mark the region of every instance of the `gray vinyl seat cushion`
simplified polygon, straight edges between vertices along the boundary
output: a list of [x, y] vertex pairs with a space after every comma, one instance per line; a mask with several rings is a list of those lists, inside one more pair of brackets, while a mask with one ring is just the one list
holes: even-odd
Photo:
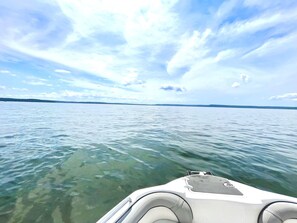
[[192, 223], [193, 217], [192, 211], [190, 207], [186, 201], [178, 195], [170, 193], [164, 192], [158, 192], [150, 194], [145, 196], [140, 199], [132, 206], [127, 215], [122, 221], [123, 223], [140, 222], [147, 222], [141, 219], [145, 219], [147, 214], [149, 215], [150, 210], [156, 209], [162, 207], [160, 208], [168, 209], [168, 212], [171, 212], [174, 219], [166, 217], [171, 215], [170, 213], [164, 216], [164, 211], [155, 212], [153, 218], [146, 218], [149, 219], [155, 219], [149, 222], [173, 222], [188, 223]]
[[290, 223], [288, 222], [294, 223], [292, 222], [297, 223], [297, 203], [283, 202], [275, 202], [277, 203], [273, 203], [264, 209], [261, 214], [260, 214], [258, 223]]

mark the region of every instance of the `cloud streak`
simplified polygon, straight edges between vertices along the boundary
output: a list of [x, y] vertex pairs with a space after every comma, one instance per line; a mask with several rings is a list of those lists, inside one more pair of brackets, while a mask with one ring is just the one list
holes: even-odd
[[8, 75], [11, 76], [15, 77], [17, 75], [8, 70], [0, 70], [0, 74]]
[[49, 82], [45, 79], [35, 77], [31, 76], [30, 76], [25, 80], [22, 82], [28, 85], [39, 86], [47, 86], [49, 87], [53, 85], [49, 83], [47, 83]]
[[297, 93], [286, 93], [284, 94], [270, 97], [269, 99], [272, 100], [288, 100], [297, 101]]
[[71, 72], [67, 70], [61, 69], [55, 69], [54, 72], [64, 74], [70, 74]]

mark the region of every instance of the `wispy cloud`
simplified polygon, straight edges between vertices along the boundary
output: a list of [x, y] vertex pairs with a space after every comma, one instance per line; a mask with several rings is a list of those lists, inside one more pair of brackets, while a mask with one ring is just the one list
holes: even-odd
[[0, 70], [0, 73], [5, 74], [10, 74], [11, 72], [7, 70]]
[[266, 30], [272, 28], [272, 29], [279, 25], [286, 24], [294, 24], [293, 20], [294, 21], [297, 17], [297, 13], [296, 10], [292, 9], [285, 9], [287, 10], [272, 11], [268, 13], [266, 12], [257, 16], [254, 18], [247, 19], [242, 21], [238, 21], [227, 25], [223, 27], [219, 30], [219, 34], [231, 38], [229, 37], [234, 38], [239, 37], [243, 35], [252, 34], [262, 30]]
[[69, 74], [72, 72], [64, 69], [55, 69], [54, 72], [59, 73], [65, 74]]
[[26, 80], [25, 80], [22, 82], [29, 85], [38, 86], [47, 86], [49, 87], [53, 85], [49, 83], [48, 82], [46, 79], [44, 79], [31, 76], [30, 76], [26, 78], [28, 79]]
[[210, 29], [206, 29], [203, 33], [201, 33], [195, 30], [192, 35], [188, 37], [184, 37], [184, 38], [180, 47], [168, 63], [167, 70], [168, 74], [175, 74], [178, 69], [181, 68], [190, 67], [194, 64], [201, 60], [209, 51], [205, 46], [205, 44], [207, 40], [211, 34], [211, 30]]
[[122, 84], [125, 86], [137, 85], [141, 85], [145, 84], [145, 81], [138, 79], [139, 74], [138, 73], [136, 69], [129, 69], [127, 73], [128, 74], [124, 76], [122, 80]]
[[12, 76], [16, 76], [17, 75], [8, 70], [0, 70], [0, 74], [3, 74]]
[[26, 91], [30, 91], [26, 88], [20, 88], [12, 87], [4, 86], [0, 85], [0, 90], [6, 90], [19, 91], [23, 92]]
[[270, 97], [269, 99], [272, 100], [288, 100], [297, 101], [297, 93], [286, 93], [284, 94]]
[[29, 89], [25, 88], [18, 88], [12, 87], [11, 89], [14, 91], [29, 91]]

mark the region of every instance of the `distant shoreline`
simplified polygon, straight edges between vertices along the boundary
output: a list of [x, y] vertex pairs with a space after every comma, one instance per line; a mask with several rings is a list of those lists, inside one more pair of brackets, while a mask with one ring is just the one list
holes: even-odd
[[25, 102], [46, 103], [57, 103], [78, 104], [97, 104], [124, 105], [131, 105], [152, 106], [163, 106], [184, 107], [203, 107], [224, 108], [241, 108], [262, 109], [282, 109], [293, 110], [297, 110], [297, 107], [283, 106], [260, 106], [240, 105], [231, 105], [211, 104], [206, 105], [194, 104], [147, 104], [127, 103], [120, 103], [100, 102], [92, 102], [72, 101], [68, 101], [52, 100], [32, 99], [28, 99], [8, 98], [0, 98], [0, 102]]

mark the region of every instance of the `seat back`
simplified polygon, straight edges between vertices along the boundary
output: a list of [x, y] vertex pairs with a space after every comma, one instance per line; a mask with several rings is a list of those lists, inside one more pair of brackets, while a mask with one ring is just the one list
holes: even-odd
[[[159, 192], [155, 193], [149, 194], [139, 199], [130, 209], [122, 220], [121, 222], [125, 223], [138, 222], [146, 222], [148, 218], [150, 222], [173, 222], [192, 223], [193, 217], [192, 211], [190, 207], [186, 201], [178, 195], [170, 193], [164, 192]], [[159, 211], [161, 207], [163, 211]]]
[[271, 204], [264, 209], [260, 214], [258, 223], [297, 223], [297, 205], [296, 203], [284, 202], [277, 202]]

